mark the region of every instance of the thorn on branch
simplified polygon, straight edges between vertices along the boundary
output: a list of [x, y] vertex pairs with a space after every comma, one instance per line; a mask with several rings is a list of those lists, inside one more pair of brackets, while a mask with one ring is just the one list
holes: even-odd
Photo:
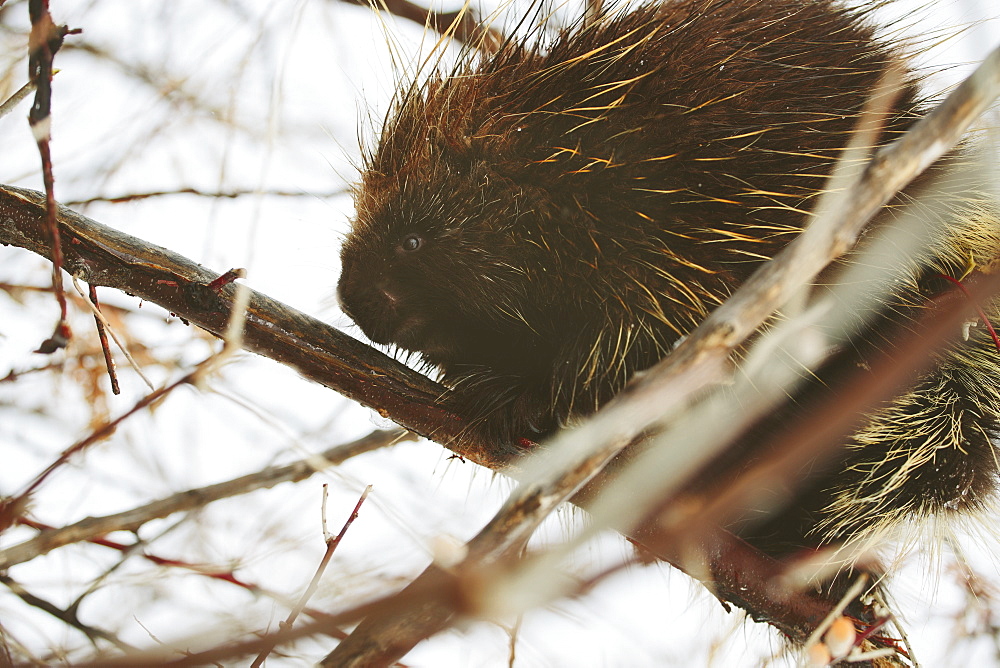
[[247, 274], [246, 268], [232, 268], [209, 283], [207, 287], [218, 295], [224, 287], [238, 279], [246, 278]]

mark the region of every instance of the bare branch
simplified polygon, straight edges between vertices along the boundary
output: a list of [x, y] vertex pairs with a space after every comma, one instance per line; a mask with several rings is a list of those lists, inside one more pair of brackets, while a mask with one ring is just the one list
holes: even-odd
[[96, 287], [91, 285], [89, 288], [89, 300], [96, 310], [95, 317], [95, 321], [100, 343], [108, 372], [113, 394], [117, 395], [120, 394], [120, 389], [115, 362], [109, 346], [107, 332], [104, 322], [101, 317], [96, 314], [100, 312], [100, 305]]
[[29, 592], [21, 585], [7, 575], [0, 575], [0, 582], [7, 586], [14, 594], [30, 605], [44, 611], [68, 625], [79, 630], [93, 642], [99, 639], [107, 641], [119, 649], [125, 651], [135, 651], [134, 647], [118, 639], [115, 635], [103, 630], [83, 623], [77, 616], [75, 610], [65, 610], [48, 601]]
[[191, 187], [185, 187], [168, 190], [161, 190], [91, 197], [83, 200], [72, 200], [64, 202], [66, 206], [84, 206], [96, 203], [111, 203], [115, 204], [139, 201], [146, 199], [182, 195], [191, 195], [212, 199], [234, 199], [246, 196], [301, 197], [324, 199], [340, 196], [349, 193], [348, 189], [344, 188], [322, 193], [300, 190], [282, 190], [238, 189], [219, 191], [209, 191]]
[[179, 512], [194, 510], [218, 500], [249, 493], [256, 490], [269, 488], [284, 482], [297, 482], [307, 478], [326, 467], [337, 465], [355, 456], [406, 440], [413, 437], [402, 430], [379, 430], [371, 433], [350, 443], [346, 443], [286, 465], [271, 466], [254, 473], [216, 484], [184, 491], [120, 513], [98, 517], [90, 517], [65, 527], [43, 531], [33, 538], [0, 551], [0, 572], [14, 565], [25, 562], [68, 544], [95, 539], [115, 531], [136, 531], [147, 522]]
[[[465, 5], [458, 11], [441, 13], [433, 11], [405, 0], [380, 0], [373, 7], [384, 9], [390, 13], [431, 28], [442, 35], [447, 35], [462, 43], [481, 45], [498, 44], [502, 39], [502, 35], [497, 31], [483, 24]], [[346, 3], [364, 6], [373, 6], [368, 0], [341, 0]]]
[[181, 385], [193, 382], [197, 369], [178, 380], [148, 394], [121, 415], [102, 424], [85, 437], [67, 448], [48, 466], [33, 479], [23, 490], [13, 497], [0, 501], [0, 530], [5, 529], [15, 522], [23, 512], [31, 495], [52, 473], [65, 464], [74, 456], [113, 434], [120, 424], [133, 415], [153, 405]]
[[[349, 517], [336, 537], [329, 536], [325, 521], [326, 513], [326, 506], [327, 486], [323, 485], [323, 492], [323, 530], [326, 537], [327, 548], [307, 588], [282, 624], [280, 628], [290, 628], [318, 587], [319, 582], [331, 558], [351, 525], [358, 516], [360, 508], [373, 488], [371, 484], [366, 487]], [[261, 651], [251, 665], [251, 668], [257, 668], [262, 665], [268, 655], [273, 648], [269, 647]]]
[[60, 316], [53, 335], [41, 344], [37, 352], [50, 353], [65, 346], [72, 334], [67, 321], [67, 304], [63, 288], [61, 271], [63, 264], [62, 240], [58, 229], [50, 146], [51, 134], [51, 86], [53, 74], [53, 57], [62, 45], [64, 37], [75, 32], [55, 24], [48, 10], [48, 0], [29, 0], [28, 6], [32, 25], [29, 42], [29, 77], [35, 88], [35, 97], [29, 113], [29, 121], [40, 154], [46, 195], [46, 230], [52, 255], [52, 284], [60, 310]]
[[0, 105], [0, 118], [8, 114], [22, 101], [28, 97], [35, 90], [35, 85], [32, 81], [23, 86]]
[[[466, 422], [443, 404], [446, 388], [322, 322], [253, 291], [244, 329], [244, 343], [248, 349], [292, 367], [303, 375], [392, 418], [408, 429], [436, 441], [446, 443], [465, 458], [496, 470], [505, 464], [492, 445], [461, 438]], [[236, 289], [230, 285], [217, 292], [208, 287], [218, 275], [196, 263], [166, 249], [111, 229], [64, 207], [59, 208], [61, 229], [66, 240], [66, 270], [91, 284], [112, 287], [157, 304], [219, 337], [224, 334]], [[0, 185], [0, 242], [23, 247], [49, 258], [44, 229], [44, 199], [38, 192]]]

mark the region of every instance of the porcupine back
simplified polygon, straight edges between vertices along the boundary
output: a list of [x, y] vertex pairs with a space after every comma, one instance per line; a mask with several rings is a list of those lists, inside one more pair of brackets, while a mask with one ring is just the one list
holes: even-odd
[[[753, 271], [798, 233], [867, 100], [896, 52], [876, 38], [865, 14], [830, 1], [680, 0], [615, 11], [546, 42], [537, 35], [504, 44], [492, 55], [462, 58], [454, 71], [408, 88], [400, 96], [367, 163], [357, 194], [357, 215], [342, 253], [341, 303], [370, 339], [419, 353], [456, 392], [459, 411], [474, 418], [470, 427], [502, 449], [526, 437], [536, 441], [570, 419], [591, 412], [621, 389], [634, 372], [652, 365]], [[990, 437], [998, 425], [997, 368], [980, 333], [951, 352], [905, 396], [880, 411], [849, 443], [851, 462], [827, 476], [795, 514], [754, 534], [763, 546], [802, 543], [805, 533], [841, 540], [882, 516], [974, 503], [992, 489], [996, 468]], [[883, 316], [853, 350], [856, 360], [835, 360], [843, 369], [887, 342], [887, 332], [925, 298], [929, 278], [937, 272], [958, 277], [971, 255], [982, 263], [999, 255], [1000, 242], [989, 225], [958, 216], [953, 235], [937, 244], [939, 258], [914, 267]], [[880, 141], [890, 141], [920, 114], [916, 82], [909, 81], [898, 97]], [[950, 396], [948, 408], [936, 405], [938, 386]]]

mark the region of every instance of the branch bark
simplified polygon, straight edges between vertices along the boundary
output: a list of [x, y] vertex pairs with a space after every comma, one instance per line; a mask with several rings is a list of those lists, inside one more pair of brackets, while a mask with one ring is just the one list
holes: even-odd
[[[445, 443], [464, 458], [497, 470], [504, 466], [486, 444], [460, 438], [464, 419], [447, 409], [441, 401], [447, 390], [420, 374], [318, 320], [253, 290], [244, 328], [244, 345], [250, 350], [296, 369], [299, 373], [391, 418], [406, 428], [432, 440]], [[236, 288], [230, 284], [214, 291], [209, 285], [220, 275], [176, 253], [104, 226], [61, 205], [58, 210], [61, 233], [65, 239], [65, 270], [93, 285], [112, 287], [158, 305], [221, 338], [225, 332]], [[0, 243], [18, 246], [50, 258], [43, 227], [44, 197], [38, 192], [0, 185]]]

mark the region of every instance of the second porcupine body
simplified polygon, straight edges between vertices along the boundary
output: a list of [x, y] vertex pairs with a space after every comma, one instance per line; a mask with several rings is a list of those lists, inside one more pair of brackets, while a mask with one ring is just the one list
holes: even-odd
[[[547, 435], [572, 418], [592, 412], [619, 391], [636, 371], [652, 366], [764, 261], [796, 236], [885, 68], [898, 54], [877, 39], [864, 14], [827, 0], [677, 0], [610, 14], [543, 43], [539, 37], [502, 45], [494, 55], [466, 58], [447, 76], [434, 77], [401, 93], [357, 189], [357, 217], [343, 249], [339, 297], [346, 311], [373, 341], [417, 352], [440, 372], [480, 436], [500, 447]], [[842, 540], [891, 524], [904, 515], [979, 505], [994, 488], [998, 469], [991, 440], [1000, 425], [1000, 365], [987, 335], [976, 329], [968, 342], [957, 342], [908, 392], [879, 410], [848, 443], [846, 463], [825, 476], [791, 514], [753, 534], [765, 549]], [[960, 277], [971, 259], [983, 265], [1000, 256], [999, 226], [964, 203], [957, 204], [953, 224], [926, 260], [903, 278], [883, 317], [854, 348], [852, 367], [891, 342], [875, 341], [918, 310], [937, 274]], [[910, 82], [898, 98], [881, 140], [888, 141], [908, 127], [920, 111], [916, 84]]]

